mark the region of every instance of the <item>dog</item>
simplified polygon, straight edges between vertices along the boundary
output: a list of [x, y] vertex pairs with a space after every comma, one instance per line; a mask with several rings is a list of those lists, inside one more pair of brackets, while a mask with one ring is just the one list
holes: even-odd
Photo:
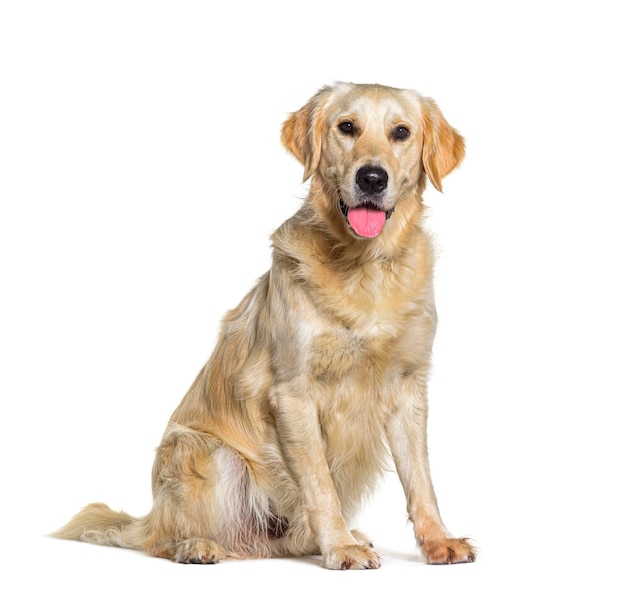
[[378, 85], [339, 83], [323, 88], [282, 124], [282, 143], [304, 165], [304, 180], [310, 180], [308, 196], [299, 210], [272, 235], [272, 265], [237, 307], [226, 314], [214, 352], [171, 417], [156, 455], [152, 473], [153, 507], [147, 516], [137, 519], [99, 503], [87, 506], [53, 536], [135, 549], [180, 563], [213, 564], [223, 559], [321, 555], [323, 567], [334, 570], [379, 568], [382, 560], [366, 536], [348, 528], [362, 502], [373, 490], [391, 455], [406, 495], [409, 518], [427, 564], [474, 562], [476, 552], [468, 538], [453, 538], [442, 522], [431, 480], [427, 448], [427, 378], [437, 318], [433, 297], [433, 251], [423, 227], [423, 192], [428, 180], [440, 192], [443, 178], [459, 165], [465, 154], [464, 139], [446, 120], [435, 102], [413, 91]]

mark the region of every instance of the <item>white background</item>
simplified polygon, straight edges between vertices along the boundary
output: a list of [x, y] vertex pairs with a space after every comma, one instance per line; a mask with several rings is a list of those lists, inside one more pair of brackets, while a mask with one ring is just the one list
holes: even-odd
[[[10, 598], [118, 599], [225, 598], [333, 599], [343, 594], [365, 598], [482, 599], [625, 598], [622, 559], [624, 543], [624, 305], [625, 114], [623, 21], [617, 2], [359, 1], [272, 2], [29, 2], [25, 0], [0, 4], [0, 316], [2, 528], [0, 589], [12, 590]], [[468, 153], [462, 168], [444, 181], [444, 195], [428, 188], [429, 224], [440, 250], [436, 284], [440, 319], [431, 389], [430, 443], [433, 475], [445, 522], [455, 534], [472, 536], [482, 550], [475, 565], [427, 567], [416, 550], [395, 475], [391, 473], [356, 524], [371, 535], [385, 561], [379, 571], [337, 574], [319, 568], [319, 558], [230, 562], [214, 566], [181, 566], [132, 552], [45, 538], [86, 503], [99, 500], [139, 516], [150, 510], [150, 468], [167, 419], [212, 350], [220, 318], [270, 265], [269, 234], [298, 207], [305, 192], [300, 165], [279, 146], [281, 121], [323, 85], [339, 79], [414, 88], [436, 99], [450, 122], [466, 136]]]

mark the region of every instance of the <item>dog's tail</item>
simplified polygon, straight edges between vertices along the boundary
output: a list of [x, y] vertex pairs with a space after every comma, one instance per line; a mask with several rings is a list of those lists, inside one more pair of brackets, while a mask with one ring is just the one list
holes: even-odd
[[113, 546], [131, 549], [142, 549], [145, 538], [144, 520], [132, 517], [124, 512], [116, 512], [103, 503], [94, 503], [85, 507], [64, 526], [49, 536], [57, 538], [82, 541], [102, 545]]

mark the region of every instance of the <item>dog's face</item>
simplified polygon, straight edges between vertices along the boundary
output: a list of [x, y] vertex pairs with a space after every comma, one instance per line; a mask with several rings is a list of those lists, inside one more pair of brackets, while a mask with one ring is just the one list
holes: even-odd
[[441, 179], [459, 164], [464, 154], [464, 140], [445, 120], [435, 103], [419, 96], [416, 92], [375, 85], [340, 84], [320, 90], [303, 108], [290, 116], [283, 126], [282, 135], [283, 144], [305, 165], [305, 180], [315, 174], [323, 181], [331, 199], [329, 213], [342, 216], [347, 232], [359, 238], [375, 238], [380, 234], [399, 203], [412, 190], [421, 189], [425, 174], [437, 189], [441, 190]]

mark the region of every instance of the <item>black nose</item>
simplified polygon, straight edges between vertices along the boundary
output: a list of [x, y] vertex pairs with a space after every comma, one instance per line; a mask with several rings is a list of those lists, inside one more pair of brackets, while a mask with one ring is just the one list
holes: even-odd
[[386, 189], [388, 181], [388, 174], [384, 169], [377, 167], [367, 165], [360, 168], [357, 172], [356, 177], [356, 181], [360, 189], [367, 194], [376, 194], [381, 192]]

